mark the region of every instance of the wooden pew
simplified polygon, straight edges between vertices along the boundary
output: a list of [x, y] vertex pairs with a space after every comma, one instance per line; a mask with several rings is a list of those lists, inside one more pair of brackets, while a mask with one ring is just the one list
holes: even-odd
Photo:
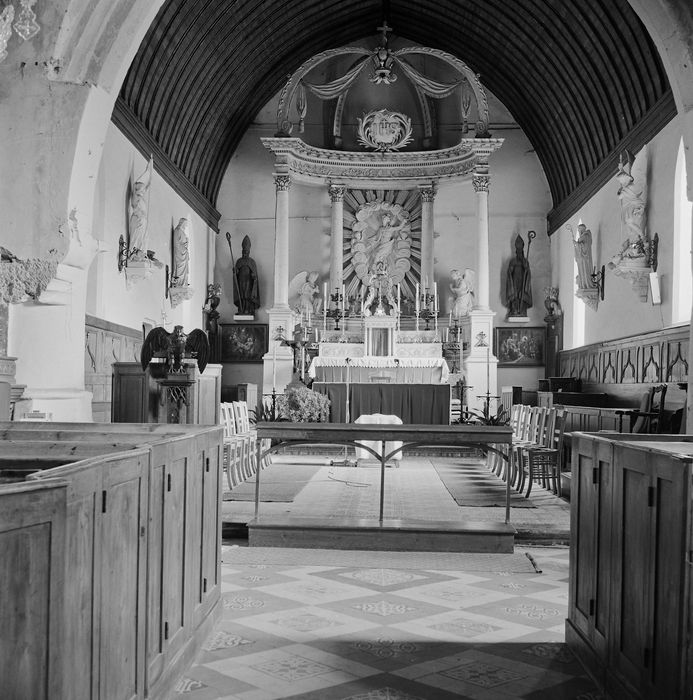
[[[178, 677], [192, 661], [216, 619], [220, 603], [220, 473], [221, 427], [120, 424], [112, 430], [102, 424], [2, 423], [0, 449], [6, 464], [23, 460], [42, 470], [29, 476], [34, 488], [50, 489], [58, 477], [66, 484], [65, 563], [68, 581], [62, 592], [64, 599], [59, 662], [62, 692], [50, 694], [49, 698], [168, 698]], [[0, 495], [9, 487], [0, 485]], [[0, 557], [5, 553], [0, 539]]]

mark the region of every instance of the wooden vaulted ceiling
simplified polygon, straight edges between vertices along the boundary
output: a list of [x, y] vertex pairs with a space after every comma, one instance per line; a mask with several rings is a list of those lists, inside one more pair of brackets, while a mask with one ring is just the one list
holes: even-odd
[[627, 0], [391, 0], [385, 3], [379, 0], [167, 0], [147, 34], [122, 85], [118, 106], [139, 123], [173, 164], [211, 204], [215, 204], [225, 170], [244, 133], [263, 106], [281, 89], [289, 74], [315, 53], [374, 36], [385, 12], [395, 35], [425, 46], [441, 49], [461, 58], [480, 76], [482, 83], [504, 103], [529, 138], [545, 171], [555, 208], [562, 205], [601, 170], [612, 174], [615, 155], [642, 123], [658, 113], [660, 123], [671, 118], [675, 111], [667, 79], [654, 45]]

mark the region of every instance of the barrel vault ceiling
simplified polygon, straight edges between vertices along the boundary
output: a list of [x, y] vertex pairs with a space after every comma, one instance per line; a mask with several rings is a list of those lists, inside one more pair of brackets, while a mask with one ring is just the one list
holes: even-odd
[[211, 205], [215, 205], [222, 179], [239, 141], [262, 107], [280, 90], [289, 75], [313, 54], [374, 36], [385, 14], [395, 36], [455, 54], [480, 75], [482, 83], [504, 103], [531, 141], [547, 177], [556, 216], [563, 213], [613, 174], [618, 151], [639, 135], [643, 141], [648, 136], [644, 123], [659, 128], [676, 113], [666, 76], [653, 43], [626, 0], [392, 0], [384, 3], [380, 0], [169, 0], [162, 8], [138, 50], [122, 87], [115, 112], [124, 112], [147, 133], [176, 168]]

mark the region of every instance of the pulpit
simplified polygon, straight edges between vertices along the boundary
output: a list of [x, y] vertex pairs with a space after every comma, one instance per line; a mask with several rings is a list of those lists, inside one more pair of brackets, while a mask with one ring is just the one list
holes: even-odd
[[208, 363], [203, 374], [199, 372], [196, 362], [184, 363], [185, 372], [171, 376], [153, 362], [145, 371], [138, 363], [114, 363], [111, 417], [112, 422], [153, 423], [171, 423], [217, 425], [220, 421], [221, 385], [221, 365]]

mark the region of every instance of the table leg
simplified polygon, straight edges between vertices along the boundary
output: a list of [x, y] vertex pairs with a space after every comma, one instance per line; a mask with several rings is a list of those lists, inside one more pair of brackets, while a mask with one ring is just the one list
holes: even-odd
[[505, 522], [506, 524], [510, 522], [510, 511], [511, 489], [511, 474], [514, 474], [513, 467], [514, 451], [511, 443], [508, 450], [508, 462], [506, 468], [506, 507]]
[[381, 473], [380, 496], [379, 522], [382, 526], [383, 521], [384, 507], [384, 492], [385, 478], [386, 452], [385, 454], [386, 445], [385, 441], [381, 441]]
[[256, 441], [256, 461], [255, 484], [255, 519], [257, 519], [259, 515], [260, 491], [260, 479], [261, 463], [262, 445], [262, 441], [259, 437]]

